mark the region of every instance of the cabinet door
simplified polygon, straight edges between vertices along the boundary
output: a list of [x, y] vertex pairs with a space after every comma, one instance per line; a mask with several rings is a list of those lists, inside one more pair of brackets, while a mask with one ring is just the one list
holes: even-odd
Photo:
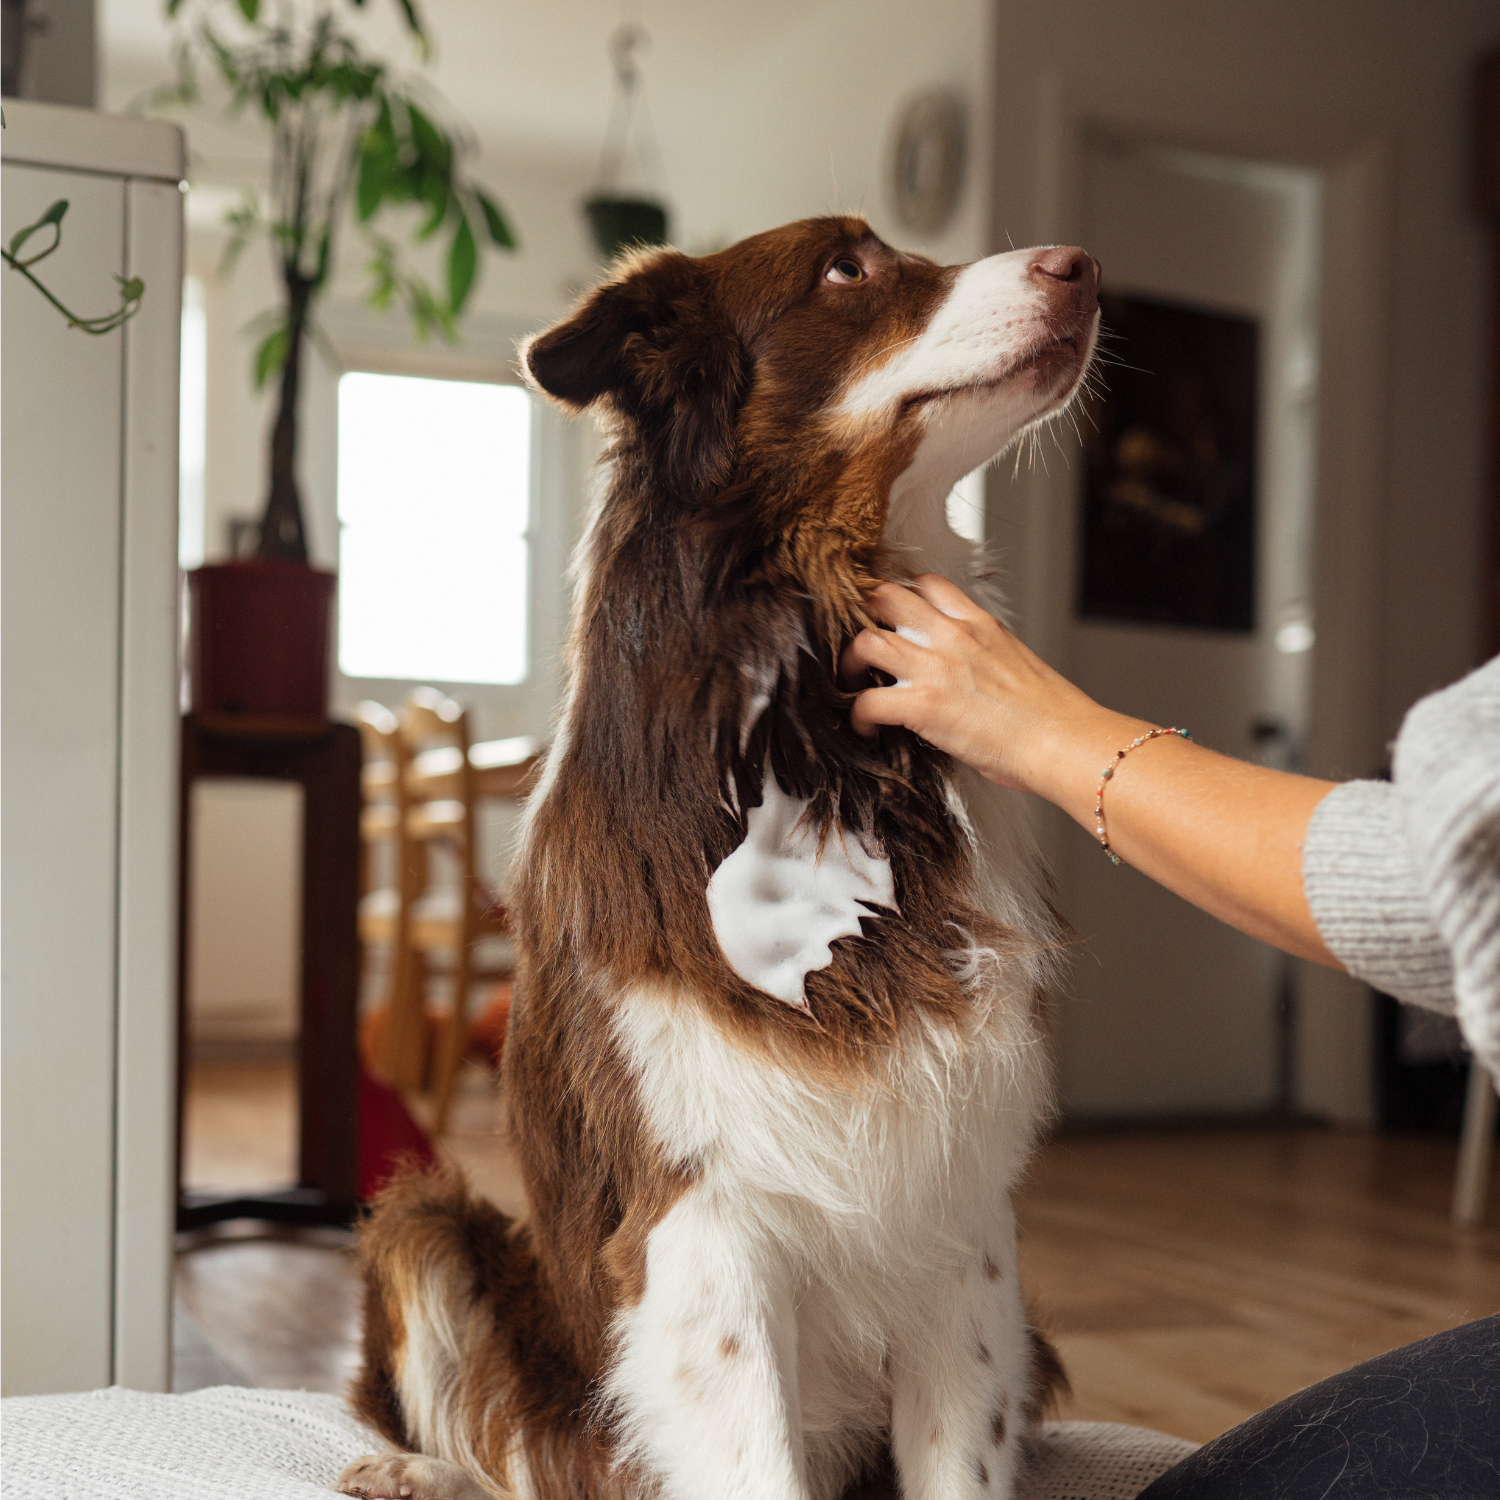
[[[112, 1305], [119, 718], [121, 463], [124, 340], [120, 331], [96, 338], [71, 329], [35, 289], [10, 270], [0, 272], [3, 301], [3, 618], [3, 842], [3, 1139], [5, 1394], [92, 1388], [112, 1379]], [[112, 274], [124, 270], [125, 185], [121, 179], [4, 164], [2, 233], [6, 240], [60, 197], [70, 200], [60, 249], [37, 269], [57, 295], [85, 315], [104, 311], [116, 300]]]

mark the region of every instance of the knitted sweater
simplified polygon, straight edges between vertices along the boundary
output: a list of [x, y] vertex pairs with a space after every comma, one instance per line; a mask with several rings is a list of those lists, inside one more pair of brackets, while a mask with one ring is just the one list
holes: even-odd
[[1339, 786], [1321, 801], [1309, 823], [1303, 854], [1304, 884], [1312, 915], [1326, 944], [1352, 975], [1403, 1000], [1455, 1015], [1474, 1054], [1500, 1079], [1500, 660], [1499, 656], [1456, 684], [1422, 700], [1408, 713], [1395, 744], [1392, 782], [1356, 781]]

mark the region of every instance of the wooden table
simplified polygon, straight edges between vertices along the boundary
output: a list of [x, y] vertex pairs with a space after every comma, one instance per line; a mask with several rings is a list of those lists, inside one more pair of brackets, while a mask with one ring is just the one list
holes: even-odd
[[[357, 1212], [358, 1095], [357, 1008], [359, 969], [357, 910], [359, 895], [361, 741], [355, 726], [327, 721], [255, 715], [187, 715], [182, 719], [178, 971], [178, 1229], [190, 1229], [236, 1217], [299, 1224], [347, 1224]], [[305, 793], [301, 870], [300, 1097], [299, 1175], [296, 1186], [249, 1196], [220, 1197], [181, 1190], [182, 1126], [186, 1062], [192, 785], [203, 777], [245, 777], [298, 783]]]

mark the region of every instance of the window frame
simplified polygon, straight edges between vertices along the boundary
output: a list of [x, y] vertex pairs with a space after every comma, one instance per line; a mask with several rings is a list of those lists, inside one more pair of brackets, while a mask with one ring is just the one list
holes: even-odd
[[[528, 522], [528, 672], [522, 682], [512, 685], [410, 679], [349, 677], [339, 667], [336, 640], [331, 665], [331, 702], [333, 713], [347, 718], [360, 700], [373, 699], [396, 707], [418, 686], [435, 686], [470, 706], [475, 739], [547, 734], [554, 717], [561, 687], [561, 659], [571, 598], [568, 561], [581, 528], [582, 428], [533, 391]], [[520, 339], [544, 324], [478, 312], [465, 318], [461, 344], [413, 344], [408, 324], [394, 313], [387, 319], [358, 304], [331, 304], [322, 320], [326, 355], [303, 417], [308, 429], [307, 457], [327, 482], [308, 487], [318, 496], [309, 519], [318, 556], [337, 567], [341, 526], [337, 512], [337, 383], [342, 374], [360, 372], [524, 386], [515, 349]]]

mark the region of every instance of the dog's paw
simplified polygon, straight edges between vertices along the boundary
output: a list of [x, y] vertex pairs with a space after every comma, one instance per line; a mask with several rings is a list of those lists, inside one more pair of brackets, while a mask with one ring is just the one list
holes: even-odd
[[445, 1460], [416, 1454], [364, 1456], [347, 1466], [340, 1476], [336, 1488], [339, 1493], [369, 1500], [493, 1500], [494, 1492], [485, 1488], [463, 1469]]

